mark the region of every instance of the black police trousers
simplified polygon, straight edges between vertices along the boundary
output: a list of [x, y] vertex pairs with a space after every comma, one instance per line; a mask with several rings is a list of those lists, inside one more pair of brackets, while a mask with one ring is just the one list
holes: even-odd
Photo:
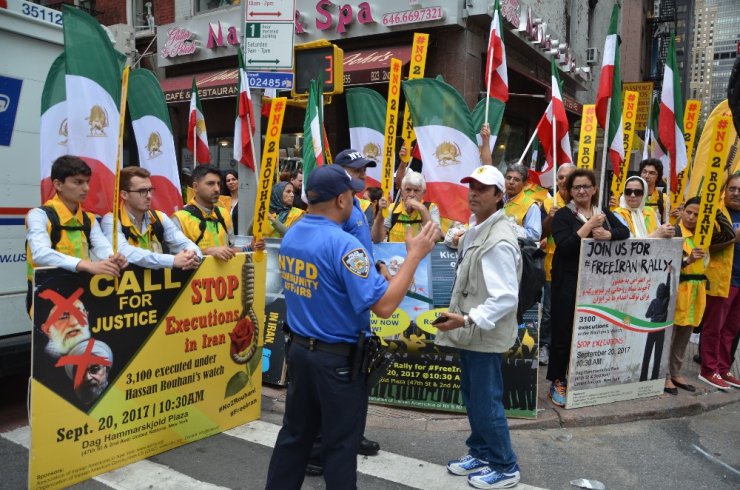
[[305, 470], [315, 438], [321, 430], [321, 460], [324, 466], [324, 476], [327, 490], [356, 489], [357, 452], [367, 416], [368, 391], [364, 374], [351, 381], [351, 358], [316, 350], [312, 351], [302, 345], [292, 344], [288, 350], [288, 372], [289, 380], [283, 426], [279, 432], [268, 470], [266, 490], [299, 490], [305, 477]]

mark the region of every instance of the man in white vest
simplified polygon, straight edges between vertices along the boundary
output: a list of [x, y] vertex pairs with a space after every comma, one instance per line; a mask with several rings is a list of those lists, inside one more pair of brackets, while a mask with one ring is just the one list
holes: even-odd
[[435, 325], [439, 329], [436, 344], [458, 348], [461, 367], [461, 390], [471, 428], [471, 434], [466, 443], [469, 452], [461, 458], [448, 463], [447, 468], [450, 473], [467, 477], [469, 484], [477, 489], [508, 488], [517, 485], [520, 479], [520, 473], [513, 450], [503, 404], [502, 356], [515, 342], [518, 327], [516, 319], [519, 285], [522, 272], [522, 260], [515, 233], [501, 206], [505, 187], [504, 177], [494, 166], [484, 165], [476, 169], [471, 176], [463, 178], [460, 182], [469, 184], [470, 225], [458, 248], [460, 254], [449, 309]]

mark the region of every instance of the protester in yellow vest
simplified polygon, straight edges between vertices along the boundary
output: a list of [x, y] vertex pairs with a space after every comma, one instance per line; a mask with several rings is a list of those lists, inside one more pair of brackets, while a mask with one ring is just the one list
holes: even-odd
[[288, 228], [300, 219], [304, 214], [303, 210], [292, 206], [295, 199], [294, 186], [288, 182], [282, 181], [274, 184], [269, 205], [269, 213], [264, 235], [265, 238], [282, 238]]
[[[401, 183], [401, 190], [400, 199], [393, 207], [387, 218], [374, 220], [372, 231], [372, 239], [374, 243], [379, 243], [387, 238], [389, 242], [405, 242], [406, 227], [410, 226], [414, 235], [418, 234], [421, 229], [427, 222], [432, 221], [437, 225], [438, 230], [436, 240], [442, 240], [441, 224], [439, 210], [435, 203], [423, 201], [423, 196], [426, 190], [426, 183], [421, 173], [407, 169]], [[389, 205], [385, 199], [381, 199], [378, 204], [381, 210]]]
[[[118, 248], [130, 263], [143, 267], [155, 269], [168, 268], [193, 269], [199, 266], [202, 256], [200, 249], [180, 231], [163, 212], [151, 209], [152, 199], [156, 190], [152, 185], [149, 170], [136, 166], [130, 166], [121, 170], [119, 179], [120, 197], [122, 202], [118, 224]], [[106, 238], [112, 242], [113, 232], [113, 213], [108, 213], [100, 223]]]
[[706, 302], [706, 277], [703, 270], [709, 261], [709, 256], [700, 248], [696, 247], [694, 240], [695, 229], [699, 212], [700, 198], [696, 197], [690, 199], [685, 203], [677, 229], [677, 235], [683, 238], [683, 256], [677, 294], [675, 317], [669, 356], [669, 370], [665, 384], [664, 392], [674, 395], [678, 395], [678, 387], [693, 392], [697, 389], [679, 374], [685, 353], [693, 328], [700, 324], [704, 311]]
[[557, 185], [558, 191], [554, 198], [549, 196], [542, 204], [547, 215], [542, 224], [542, 239], [539, 246], [545, 249], [546, 253], [544, 263], [546, 278], [542, 299], [542, 315], [540, 324], [539, 345], [539, 365], [549, 365], [549, 352], [552, 324], [550, 315], [551, 299], [551, 275], [552, 263], [556, 247], [551, 232], [551, 226], [552, 220], [557, 210], [565, 206], [570, 200], [570, 196], [565, 185], [568, 177], [576, 168], [571, 162], [560, 166], [557, 172]]
[[[664, 222], [664, 217], [665, 209], [670, 203], [668, 196], [657, 188], [657, 185], [662, 184], [664, 171], [663, 164], [659, 159], [653, 158], [649, 158], [640, 162], [639, 169], [640, 176], [647, 182], [646, 207], [651, 208], [656, 211], [660, 223]], [[677, 208], [671, 211], [671, 216], [677, 217], [681, 210]]]
[[[723, 203], [717, 216], [718, 220], [710, 247], [711, 262], [705, 273], [708, 280], [706, 309], [700, 341], [701, 369], [699, 379], [719, 389], [730, 390], [733, 386], [740, 389], [740, 380], [734, 377], [730, 371], [733, 342], [740, 333], [740, 174], [734, 174], [729, 177]], [[715, 234], [721, 236], [715, 239]]]
[[619, 206], [613, 211], [616, 216], [621, 219], [630, 230], [631, 238], [672, 238], [675, 234], [675, 228], [669, 224], [661, 225], [656, 212], [653, 208], [646, 206], [646, 191], [648, 187], [647, 182], [642, 178], [635, 175], [626, 179], [624, 190], [619, 202]]
[[251, 246], [239, 248], [233, 246], [234, 239], [232, 222], [229, 210], [219, 206], [220, 188], [221, 175], [218, 169], [209, 165], [199, 165], [193, 170], [192, 177], [193, 198], [183, 209], [176, 212], [172, 217], [172, 221], [185, 235], [199, 247], [204, 255], [211, 255], [220, 260], [227, 261], [234, 257], [235, 253], [265, 248], [263, 242], [255, 244], [253, 239]]
[[27, 299], [27, 309], [31, 309], [33, 270], [37, 267], [57, 267], [70, 271], [79, 271], [94, 274], [106, 274], [117, 276], [128, 264], [126, 258], [121, 254], [114, 254], [110, 244], [103, 234], [93, 214], [83, 211], [82, 204], [88, 195], [92, 170], [83, 160], [75, 156], [67, 155], [58, 158], [52, 165], [51, 178], [56, 194], [41, 207], [30, 210], [26, 217], [27, 241], [27, 277], [29, 284]]
[[542, 224], [541, 213], [539, 207], [534, 199], [526, 195], [523, 191], [528, 176], [528, 172], [527, 168], [520, 164], [512, 164], [507, 169], [505, 176], [505, 181], [504, 210], [507, 215], [515, 219], [516, 223], [524, 228], [526, 233], [527, 238], [536, 241], [540, 240], [542, 229]]

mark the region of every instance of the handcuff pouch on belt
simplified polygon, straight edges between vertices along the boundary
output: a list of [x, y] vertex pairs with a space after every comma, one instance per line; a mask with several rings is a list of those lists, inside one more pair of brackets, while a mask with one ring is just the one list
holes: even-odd
[[376, 335], [366, 336], [361, 333], [355, 350], [351, 374], [353, 381], [362, 373], [366, 374], [366, 387], [373, 388], [387, 372], [396, 360], [397, 354], [390, 351], [382, 345], [380, 338]]

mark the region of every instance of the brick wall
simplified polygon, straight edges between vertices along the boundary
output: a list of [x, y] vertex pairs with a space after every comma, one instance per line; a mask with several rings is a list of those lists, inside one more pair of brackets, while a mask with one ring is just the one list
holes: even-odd
[[[100, 23], [104, 25], [109, 25], [127, 23], [126, 12], [126, 1], [118, 0], [96, 0], [97, 17]], [[156, 25], [161, 25], [173, 23], [175, 19], [174, 10], [175, 4], [175, 0], [148, 0], [152, 2], [152, 9], [155, 19]]]

